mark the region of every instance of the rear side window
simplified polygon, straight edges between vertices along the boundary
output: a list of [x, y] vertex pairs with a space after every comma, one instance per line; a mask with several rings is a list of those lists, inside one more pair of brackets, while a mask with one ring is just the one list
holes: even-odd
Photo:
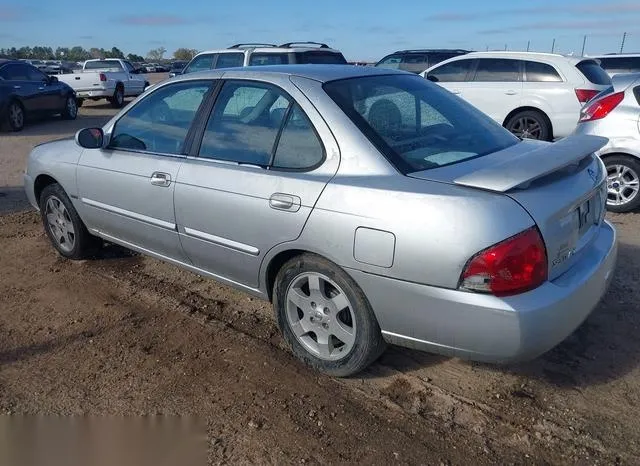
[[601, 85], [606, 85], [611, 84], [611, 79], [601, 66], [596, 62], [592, 60], [586, 60], [578, 63], [576, 67], [584, 76], [588, 81], [594, 84]]
[[486, 59], [479, 59], [475, 74], [473, 81], [480, 82], [515, 82], [520, 81], [521, 72], [520, 67], [521, 61], [517, 60], [485, 58]]
[[287, 54], [281, 53], [278, 54], [274, 53], [273, 54], [267, 53], [255, 53], [251, 55], [249, 64], [252, 66], [275, 65], [284, 64], [288, 64], [289, 62]]
[[461, 54], [457, 53], [455, 53], [437, 52], [433, 53], [433, 52], [429, 54], [428, 59], [428, 63], [429, 67], [433, 66], [436, 64], [449, 59], [457, 56]]
[[544, 63], [529, 61], [525, 61], [525, 81], [530, 82], [562, 82], [562, 79], [553, 66]]
[[0, 72], [1, 77], [6, 80], [16, 80], [27, 81], [29, 78], [29, 74], [27, 66], [18, 64], [14, 64], [12, 65], [8, 65], [2, 68]]
[[214, 59], [216, 55], [214, 54], [203, 54], [195, 57], [184, 70], [184, 74], [201, 71], [209, 70], [212, 68]]
[[290, 111], [286, 122], [278, 143], [274, 158], [273, 165], [274, 168], [290, 169], [308, 169], [321, 163], [324, 157], [324, 149], [309, 120], [300, 107], [296, 103]]
[[473, 61], [468, 59], [464, 60], [457, 60], [440, 66], [430, 72], [427, 76], [428, 79], [434, 82], [461, 82], [465, 80], [471, 68]]
[[215, 66], [216, 69], [224, 68], [241, 67], [244, 65], [244, 53], [223, 53], [218, 56]]
[[402, 55], [396, 54], [383, 58], [378, 64], [377, 62], [376, 67], [380, 67], [390, 69], [399, 69], [400, 65], [402, 61]]
[[606, 70], [629, 72], [640, 71], [640, 57], [603, 57], [599, 59], [602, 68]]
[[302, 64], [347, 64], [346, 60], [342, 54], [333, 52], [317, 51], [310, 51], [304, 52], [296, 53], [296, 59], [297, 63]]

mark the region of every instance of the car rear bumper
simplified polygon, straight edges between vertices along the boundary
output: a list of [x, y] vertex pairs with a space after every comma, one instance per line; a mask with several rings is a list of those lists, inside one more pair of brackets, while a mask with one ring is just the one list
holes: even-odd
[[500, 298], [494, 296], [432, 287], [350, 270], [351, 274], [361, 287], [370, 301], [387, 341], [393, 344], [446, 355], [481, 361], [497, 363], [531, 359], [551, 349], [572, 333], [598, 304], [612, 278], [617, 256], [617, 242], [615, 229], [607, 221], [601, 225], [597, 239], [572, 268], [556, 279], [522, 295]]
[[76, 90], [76, 98], [101, 98], [112, 97], [115, 91], [112, 89], [100, 88], [102, 89]]

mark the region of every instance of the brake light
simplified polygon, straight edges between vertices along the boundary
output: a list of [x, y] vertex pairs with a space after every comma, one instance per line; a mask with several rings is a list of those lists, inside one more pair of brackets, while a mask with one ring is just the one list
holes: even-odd
[[547, 280], [548, 268], [545, 245], [537, 228], [533, 227], [519, 234], [505, 240], [475, 255], [467, 264], [462, 274], [460, 288], [472, 291], [488, 293], [498, 296], [505, 296], [517, 294], [536, 288]]
[[592, 121], [604, 118], [620, 104], [624, 98], [624, 92], [619, 92], [617, 93], [611, 94], [599, 99], [588, 105], [581, 111], [580, 122]]
[[102, 82], [106, 82], [107, 80], [107, 78], [105, 74], [104, 73], [100, 73], [99, 76], [100, 81]]
[[600, 91], [591, 89], [576, 89], [575, 92], [579, 102], [583, 104], [587, 102], [597, 95], [598, 95]]

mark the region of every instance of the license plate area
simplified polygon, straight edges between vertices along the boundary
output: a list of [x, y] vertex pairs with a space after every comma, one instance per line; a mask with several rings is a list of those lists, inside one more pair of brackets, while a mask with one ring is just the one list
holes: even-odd
[[599, 225], [604, 218], [606, 211], [606, 187], [603, 185], [588, 199], [580, 204], [575, 211], [575, 216], [577, 216], [579, 237], [580, 236], [584, 235], [592, 225]]

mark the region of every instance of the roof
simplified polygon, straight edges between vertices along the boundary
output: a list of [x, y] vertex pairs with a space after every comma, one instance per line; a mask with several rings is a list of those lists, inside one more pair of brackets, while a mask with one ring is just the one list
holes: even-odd
[[405, 53], [457, 53], [464, 54], [469, 53], [472, 51], [461, 49], [407, 49], [403, 50], [398, 50], [392, 54]]
[[588, 55], [589, 58], [636, 58], [640, 57], [640, 53], [625, 53], [621, 54], [617, 53], [608, 53], [610, 54], [594, 55]]
[[295, 76], [311, 79], [321, 82], [325, 82], [342, 79], [361, 77], [387, 75], [394, 75], [392, 74], [415, 76], [415, 74], [399, 70], [370, 67], [343, 65], [302, 64], [300, 65], [276, 65], [243, 67], [214, 70], [191, 73], [184, 75], [180, 75], [172, 79], [179, 80], [186, 80], [196, 78], [218, 78], [226, 72], [243, 73], [253, 76], [257, 75], [272, 76], [280, 75]]
[[575, 56], [549, 53], [535, 52], [511, 51], [488, 51], [486, 52], [474, 52], [455, 58], [479, 58], [483, 57], [502, 58], [511, 58], [525, 60], [537, 59], [549, 61], [568, 60], [576, 63], [585, 59], [589, 59], [590, 57]]
[[338, 50], [327, 47], [285, 47], [277, 46], [275, 47], [239, 47], [223, 49], [213, 49], [200, 52], [196, 55], [208, 54], [233, 53], [243, 53], [247, 52], [254, 53], [291, 53], [317, 52], [342, 53]]

